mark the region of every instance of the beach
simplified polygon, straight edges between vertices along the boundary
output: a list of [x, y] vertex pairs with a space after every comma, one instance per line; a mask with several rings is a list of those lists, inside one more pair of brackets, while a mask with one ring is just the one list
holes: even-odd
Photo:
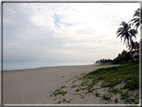
[[[82, 66], [69, 66], [51, 67], [47, 67], [28, 69], [18, 70], [14, 70], [4, 71], [3, 74], [3, 103], [6, 104], [57, 104], [58, 102], [54, 100], [53, 101], [53, 97], [51, 97], [50, 93], [59, 88], [62, 86], [68, 85], [69, 87], [71, 84], [71, 82], [69, 83], [66, 82], [68, 81], [76, 76], [77, 76], [83, 73], [87, 73], [99, 68], [113, 66], [111, 65], [106, 66], [88, 65], [84, 65]], [[71, 92], [71, 94], [66, 94], [66, 98], [68, 98], [70, 97], [74, 99], [69, 103], [74, 104], [81, 104], [86, 103], [91, 104], [95, 103], [102, 103], [101, 100], [98, 102], [97, 99], [94, 103], [94, 100], [88, 100], [92, 98], [91, 97], [87, 100], [89, 101], [84, 101], [84, 99], [81, 99], [77, 97], [74, 97]], [[71, 88], [70, 90], [67, 91], [71, 91]]]

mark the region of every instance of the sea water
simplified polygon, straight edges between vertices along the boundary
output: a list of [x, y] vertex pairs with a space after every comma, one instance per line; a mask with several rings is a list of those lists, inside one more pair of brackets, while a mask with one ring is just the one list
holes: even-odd
[[24, 69], [32, 68], [47, 67], [62, 66], [68, 66], [72, 65], [70, 66], [75, 65], [90, 65], [94, 63], [84, 62], [46, 62], [42, 61], [44, 62], [4, 62], [2, 63], [3, 67], [3, 71], [7, 70], [11, 70]]

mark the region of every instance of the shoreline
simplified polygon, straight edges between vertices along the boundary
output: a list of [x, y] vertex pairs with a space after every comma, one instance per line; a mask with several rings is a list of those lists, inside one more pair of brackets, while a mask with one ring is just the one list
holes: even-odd
[[65, 67], [78, 66], [82, 66], [95, 65], [99, 65], [101, 64], [93, 63], [91, 64], [86, 64], [80, 65], [82, 64], [76, 65], [61, 65], [49, 66], [45, 66], [41, 67], [43, 66], [39, 67], [33, 67], [29, 68], [31, 67], [27, 68], [23, 68], [19, 69], [21, 68], [17, 69], [12, 69], [8, 70], [6, 69], [1, 71], [5, 71], [3, 72], [8, 71], [12, 71], [23, 70], [36, 69], [43, 68], [47, 68], [60, 67]]
[[[75, 66], [67, 66], [49, 67], [35, 68], [31, 69], [15, 70], [7, 70], [13, 72], [3, 72], [3, 100], [4, 104], [55, 104], [55, 103], [51, 97], [49, 92], [51, 92], [68, 83], [66, 83], [66, 82], [75, 77], [79, 75], [84, 73], [88, 73], [99, 68], [104, 68], [113, 66], [117, 66], [115, 65], [98, 66], [92, 65], [79, 65]], [[67, 84], [70, 85], [70, 83]]]
[[[50, 68], [63, 67], [75, 67], [79, 66], [77, 67], [84, 66], [93, 66], [100, 65], [100, 63], [96, 64], [95, 62], [95, 64], [81, 65], [67, 65], [53, 66], [46, 66], [42, 67], [28, 68], [19, 69], [9, 70], [3, 70], [4, 72], [11, 71], [17, 71], [30, 70], [35, 69], [46, 68]], [[104, 66], [104, 65], [103, 64], [103, 66]]]

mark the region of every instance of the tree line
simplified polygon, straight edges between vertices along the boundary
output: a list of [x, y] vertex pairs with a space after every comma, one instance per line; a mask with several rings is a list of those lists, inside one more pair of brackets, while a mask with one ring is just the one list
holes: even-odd
[[[140, 8], [139, 8], [135, 11], [131, 20], [130, 19], [128, 23], [127, 23], [123, 21], [121, 22], [120, 27], [116, 32], [116, 34], [117, 36], [115, 37], [120, 37], [122, 43], [122, 38], [123, 40], [123, 44], [127, 45], [126, 46], [127, 49], [128, 47], [129, 52], [128, 52], [124, 50], [119, 54], [118, 55], [117, 57], [112, 60], [113, 59], [101, 59], [96, 61], [96, 63], [110, 63], [110, 62], [114, 64], [122, 63], [130, 61], [131, 63], [133, 59], [132, 57], [133, 51], [139, 51], [139, 49], [142, 51], [140, 48], [141, 46], [142, 48], [142, 38], [139, 42], [139, 44], [136, 40], [135, 42], [136, 36], [137, 32], [138, 34], [138, 29], [142, 23], [142, 7]], [[142, 30], [142, 25], [141, 28]]]
[[[122, 21], [120, 25], [121, 26], [117, 31], [116, 33], [118, 38], [119, 36], [122, 42], [122, 38], [123, 40], [123, 44], [125, 43], [126, 45], [126, 49], [127, 47], [130, 52], [130, 62], [132, 62], [132, 53], [133, 49], [136, 49], [137, 47], [137, 51], [139, 49], [138, 44], [136, 41], [134, 41], [136, 38], [136, 34], [138, 33], [138, 29], [142, 23], [142, 13], [141, 15], [142, 11], [142, 7], [140, 8], [139, 8], [135, 11], [133, 16], [131, 20], [130, 19], [128, 23], [127, 23], [123, 21]], [[142, 27], [141, 28], [142, 30]]]

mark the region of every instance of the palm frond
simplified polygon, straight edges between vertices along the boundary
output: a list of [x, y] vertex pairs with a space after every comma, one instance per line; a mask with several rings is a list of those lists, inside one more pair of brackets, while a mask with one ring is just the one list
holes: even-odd
[[140, 8], [138, 8], [135, 12], [133, 16], [134, 17], [131, 21], [134, 26], [135, 29], [137, 30], [140, 25], [141, 23], [142, 25], [142, 7]]
[[134, 28], [138, 29], [138, 28], [140, 24], [140, 20], [142, 23], [142, 20], [139, 18], [134, 18], [131, 20], [132, 24], [133, 26], [134, 24]]
[[[131, 23], [129, 22], [130, 23], [123, 22], [122, 21], [120, 25], [121, 25], [123, 26], [119, 28], [116, 32], [117, 36], [115, 37], [120, 37], [122, 43], [122, 39], [124, 39], [123, 42], [123, 44], [126, 44], [126, 47], [129, 47], [134, 43], [130, 43], [134, 41], [131, 41], [133, 36], [134, 37], [136, 38], [135, 34], [137, 33], [137, 30], [133, 29], [131, 29]], [[134, 19], [133, 21], [135, 21]]]
[[133, 16], [133, 17], [138, 16], [136, 17], [140, 17], [140, 8], [137, 9], [139, 10], [136, 10]]

